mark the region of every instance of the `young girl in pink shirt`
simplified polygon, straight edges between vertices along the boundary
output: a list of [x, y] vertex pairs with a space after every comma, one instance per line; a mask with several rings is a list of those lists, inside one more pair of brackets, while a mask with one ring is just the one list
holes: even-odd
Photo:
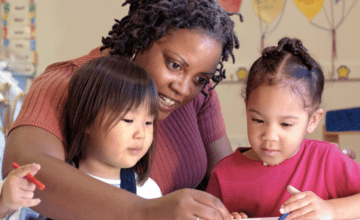
[[274, 217], [286, 213], [290, 213], [287, 218], [292, 219], [304, 218], [309, 219], [347, 219], [360, 217], [360, 165], [339, 150], [335, 145], [322, 141], [305, 139], [306, 133], [312, 133], [319, 123], [324, 111], [319, 107], [324, 84], [324, 76], [320, 66], [307, 52], [301, 41], [297, 39], [282, 38], [279, 42], [277, 47], [269, 47], [264, 50], [261, 57], [255, 61], [249, 72], [244, 99], [246, 106], [248, 137], [252, 149], [242, 153], [238, 150], [229, 156], [220, 161], [212, 172], [207, 191], [220, 199], [235, 218], [258, 217]]

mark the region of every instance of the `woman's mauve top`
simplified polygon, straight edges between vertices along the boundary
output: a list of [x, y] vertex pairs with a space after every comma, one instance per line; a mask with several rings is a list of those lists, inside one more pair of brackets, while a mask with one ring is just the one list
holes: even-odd
[[[214, 141], [225, 135], [225, 127], [217, 94], [215, 90], [211, 90], [207, 99], [201, 93], [192, 101], [188, 103], [181, 108], [172, 112], [166, 119], [158, 123], [157, 144], [157, 149], [155, 158], [151, 173], [151, 177], [156, 181], [164, 195], [175, 190], [185, 188], [195, 188], [201, 181], [206, 173], [207, 165], [207, 160], [206, 151], [204, 145]], [[73, 72], [81, 65], [87, 61], [101, 56], [100, 52], [100, 48], [96, 48], [87, 55], [73, 60], [53, 64], [47, 67], [44, 73], [35, 79], [23, 103], [22, 108], [10, 131], [15, 128], [20, 126], [27, 125], [37, 126], [53, 134], [63, 141], [62, 133], [61, 117], [67, 97], [67, 89], [70, 78]], [[205, 89], [206, 92], [211, 85], [207, 85]]]

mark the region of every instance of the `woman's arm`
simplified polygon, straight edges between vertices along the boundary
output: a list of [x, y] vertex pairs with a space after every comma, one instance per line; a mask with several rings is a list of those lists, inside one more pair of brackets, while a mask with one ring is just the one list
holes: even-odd
[[204, 178], [200, 184], [198, 188], [198, 189], [205, 190], [209, 181], [211, 173], [215, 166], [221, 159], [230, 154], [233, 153], [230, 143], [226, 134], [225, 135], [218, 139], [218, 140], [205, 144], [205, 147], [207, 156], [208, 164], [206, 173]]
[[12, 169], [11, 166], [14, 161], [21, 165], [35, 162], [42, 166], [36, 177], [47, 186], [43, 191], [35, 190], [35, 196], [41, 199], [41, 203], [33, 209], [43, 215], [57, 220], [64, 219], [70, 220], [73, 219], [93, 219], [95, 216], [104, 219], [196, 219], [195, 214], [204, 218], [219, 219], [231, 219], [230, 215], [222, 203], [217, 199], [206, 193], [195, 190], [181, 190], [167, 195], [158, 199], [149, 200], [143, 199], [129, 192], [119, 189], [97, 180], [85, 174], [64, 162], [65, 153], [62, 142], [54, 135], [40, 128], [32, 126], [22, 126], [15, 129], [9, 134], [6, 145], [2, 170], [4, 178]]
[[230, 143], [226, 134], [224, 136], [215, 141], [209, 143], [205, 145], [208, 161], [208, 166], [206, 175], [210, 176], [211, 172], [215, 166], [221, 159], [230, 154], [233, 153]]

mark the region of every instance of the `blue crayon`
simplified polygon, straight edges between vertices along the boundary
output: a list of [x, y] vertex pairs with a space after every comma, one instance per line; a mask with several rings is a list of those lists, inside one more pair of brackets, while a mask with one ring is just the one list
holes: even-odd
[[286, 213], [282, 215], [281, 216], [278, 220], [284, 220], [289, 214], [290, 213]]

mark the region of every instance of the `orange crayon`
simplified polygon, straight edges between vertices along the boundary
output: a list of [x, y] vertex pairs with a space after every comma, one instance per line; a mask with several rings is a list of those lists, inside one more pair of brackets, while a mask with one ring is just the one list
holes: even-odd
[[[33, 183], [41, 190], [45, 189], [45, 185], [42, 183], [29, 173], [23, 178], [25, 178], [29, 181]], [[15, 162], [14, 161], [13, 166], [16, 170], [19, 167], [21, 167]]]

